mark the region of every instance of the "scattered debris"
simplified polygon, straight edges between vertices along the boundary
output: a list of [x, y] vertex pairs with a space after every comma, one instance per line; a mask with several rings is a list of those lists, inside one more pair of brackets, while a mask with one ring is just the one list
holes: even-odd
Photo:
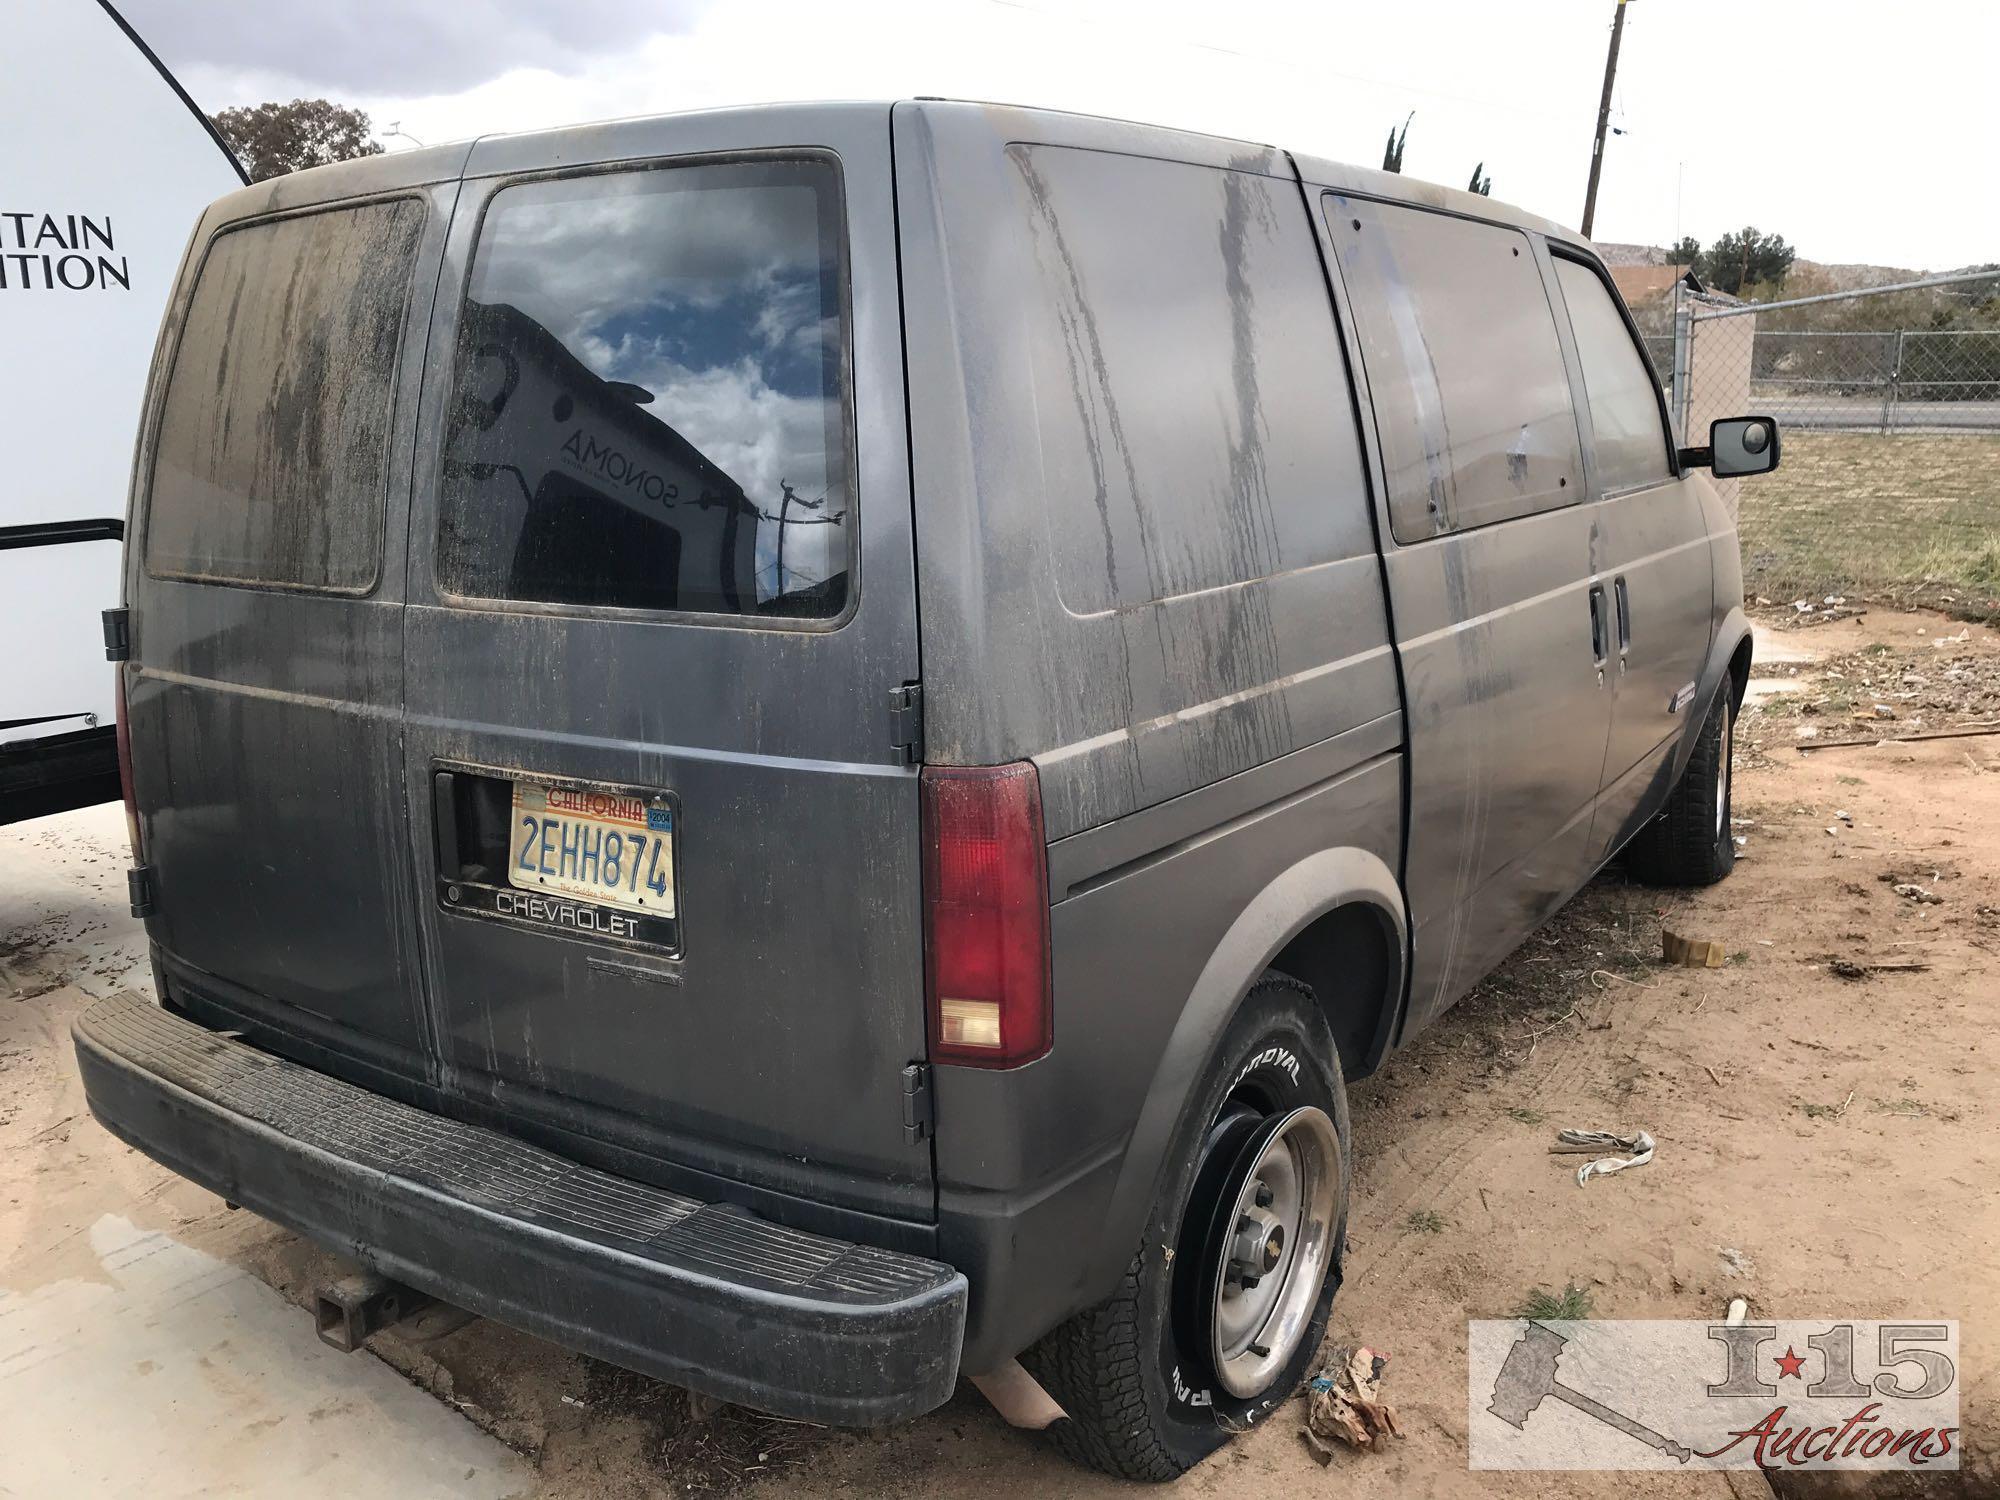
[[1837, 1106], [1814, 1102], [1804, 1102], [1799, 1105], [1800, 1111], [1809, 1118], [1838, 1118], [1844, 1115], [1851, 1103], [1855, 1093], [1851, 1089], [1845, 1099]]
[[1721, 941], [1688, 939], [1668, 929], [1662, 929], [1662, 957], [1669, 964], [1691, 967], [1722, 968], [1726, 961], [1725, 949]]
[[1943, 898], [1924, 886], [1911, 882], [1899, 882], [1892, 885], [1893, 891], [1898, 895], [1919, 904], [1942, 904]]
[[1929, 1111], [1922, 1103], [1912, 1098], [1905, 1097], [1895, 1100], [1874, 1099], [1871, 1106], [1872, 1112], [1913, 1118], [1927, 1116]]
[[1392, 1406], [1381, 1400], [1380, 1386], [1389, 1358], [1368, 1348], [1343, 1346], [1333, 1349], [1307, 1387], [1307, 1409], [1302, 1438], [1314, 1458], [1323, 1466], [1331, 1463], [1340, 1445], [1361, 1450], [1379, 1449], [1385, 1436], [1405, 1437]]
[[1749, 1278], [1755, 1274], [1755, 1264], [1753, 1259], [1738, 1249], [1727, 1247], [1718, 1247], [1718, 1251], [1725, 1273], [1733, 1277]]
[[1865, 979], [1875, 973], [1924, 972], [1932, 967], [1928, 961], [1914, 959], [1883, 962], [1858, 960], [1835, 955], [1825, 955], [1819, 960], [1834, 976], [1851, 981]]
[[1558, 1144], [1550, 1149], [1553, 1154], [1613, 1150], [1629, 1153], [1625, 1156], [1605, 1155], [1583, 1164], [1575, 1173], [1578, 1186], [1583, 1187], [1592, 1176], [1612, 1174], [1649, 1163], [1655, 1154], [1655, 1142], [1648, 1132], [1640, 1130], [1627, 1135], [1591, 1130], [1564, 1129], [1558, 1132]]

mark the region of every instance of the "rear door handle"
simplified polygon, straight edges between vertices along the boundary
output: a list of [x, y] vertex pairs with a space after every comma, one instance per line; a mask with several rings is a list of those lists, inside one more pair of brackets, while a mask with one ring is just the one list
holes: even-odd
[[1602, 671], [1608, 659], [1607, 636], [1605, 612], [1605, 592], [1602, 586], [1594, 584], [1588, 590], [1590, 612], [1591, 640], [1594, 664]]
[[1614, 580], [1617, 637], [1622, 671], [1624, 658], [1628, 652], [1631, 641], [1631, 622], [1628, 587], [1625, 577], [1621, 575]]

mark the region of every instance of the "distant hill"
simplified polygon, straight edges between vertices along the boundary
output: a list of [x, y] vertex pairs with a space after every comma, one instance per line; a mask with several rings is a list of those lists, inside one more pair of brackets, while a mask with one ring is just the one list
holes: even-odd
[[[1932, 272], [1863, 263], [1821, 263], [1801, 257], [1794, 262], [1792, 277], [1811, 282], [1814, 292], [1851, 290], [1912, 280], [1933, 274], [1952, 274], [1948, 269]], [[1662, 267], [1668, 265], [1666, 248], [1658, 246], [1631, 243], [1598, 241], [1596, 247], [1608, 267]]]

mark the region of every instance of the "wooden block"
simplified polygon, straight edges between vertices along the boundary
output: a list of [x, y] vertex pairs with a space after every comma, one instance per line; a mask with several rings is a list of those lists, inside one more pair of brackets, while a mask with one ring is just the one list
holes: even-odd
[[1713, 940], [1695, 940], [1686, 938], [1669, 930], [1663, 930], [1663, 957], [1667, 963], [1690, 967], [1722, 968], [1726, 961], [1723, 943]]

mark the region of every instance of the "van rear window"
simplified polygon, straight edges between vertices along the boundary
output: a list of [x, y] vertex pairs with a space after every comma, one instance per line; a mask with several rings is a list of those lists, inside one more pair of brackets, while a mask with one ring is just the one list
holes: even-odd
[[224, 231], [207, 250], [180, 334], [156, 440], [146, 524], [146, 563], [153, 576], [355, 593], [373, 588], [379, 569], [396, 368], [425, 211], [417, 200], [399, 199], [294, 216]]
[[830, 159], [784, 159], [664, 167], [519, 183], [495, 194], [481, 227], [457, 339], [455, 384], [440, 484], [439, 583], [460, 597], [736, 616], [835, 617], [847, 606], [852, 538], [839, 180]]

